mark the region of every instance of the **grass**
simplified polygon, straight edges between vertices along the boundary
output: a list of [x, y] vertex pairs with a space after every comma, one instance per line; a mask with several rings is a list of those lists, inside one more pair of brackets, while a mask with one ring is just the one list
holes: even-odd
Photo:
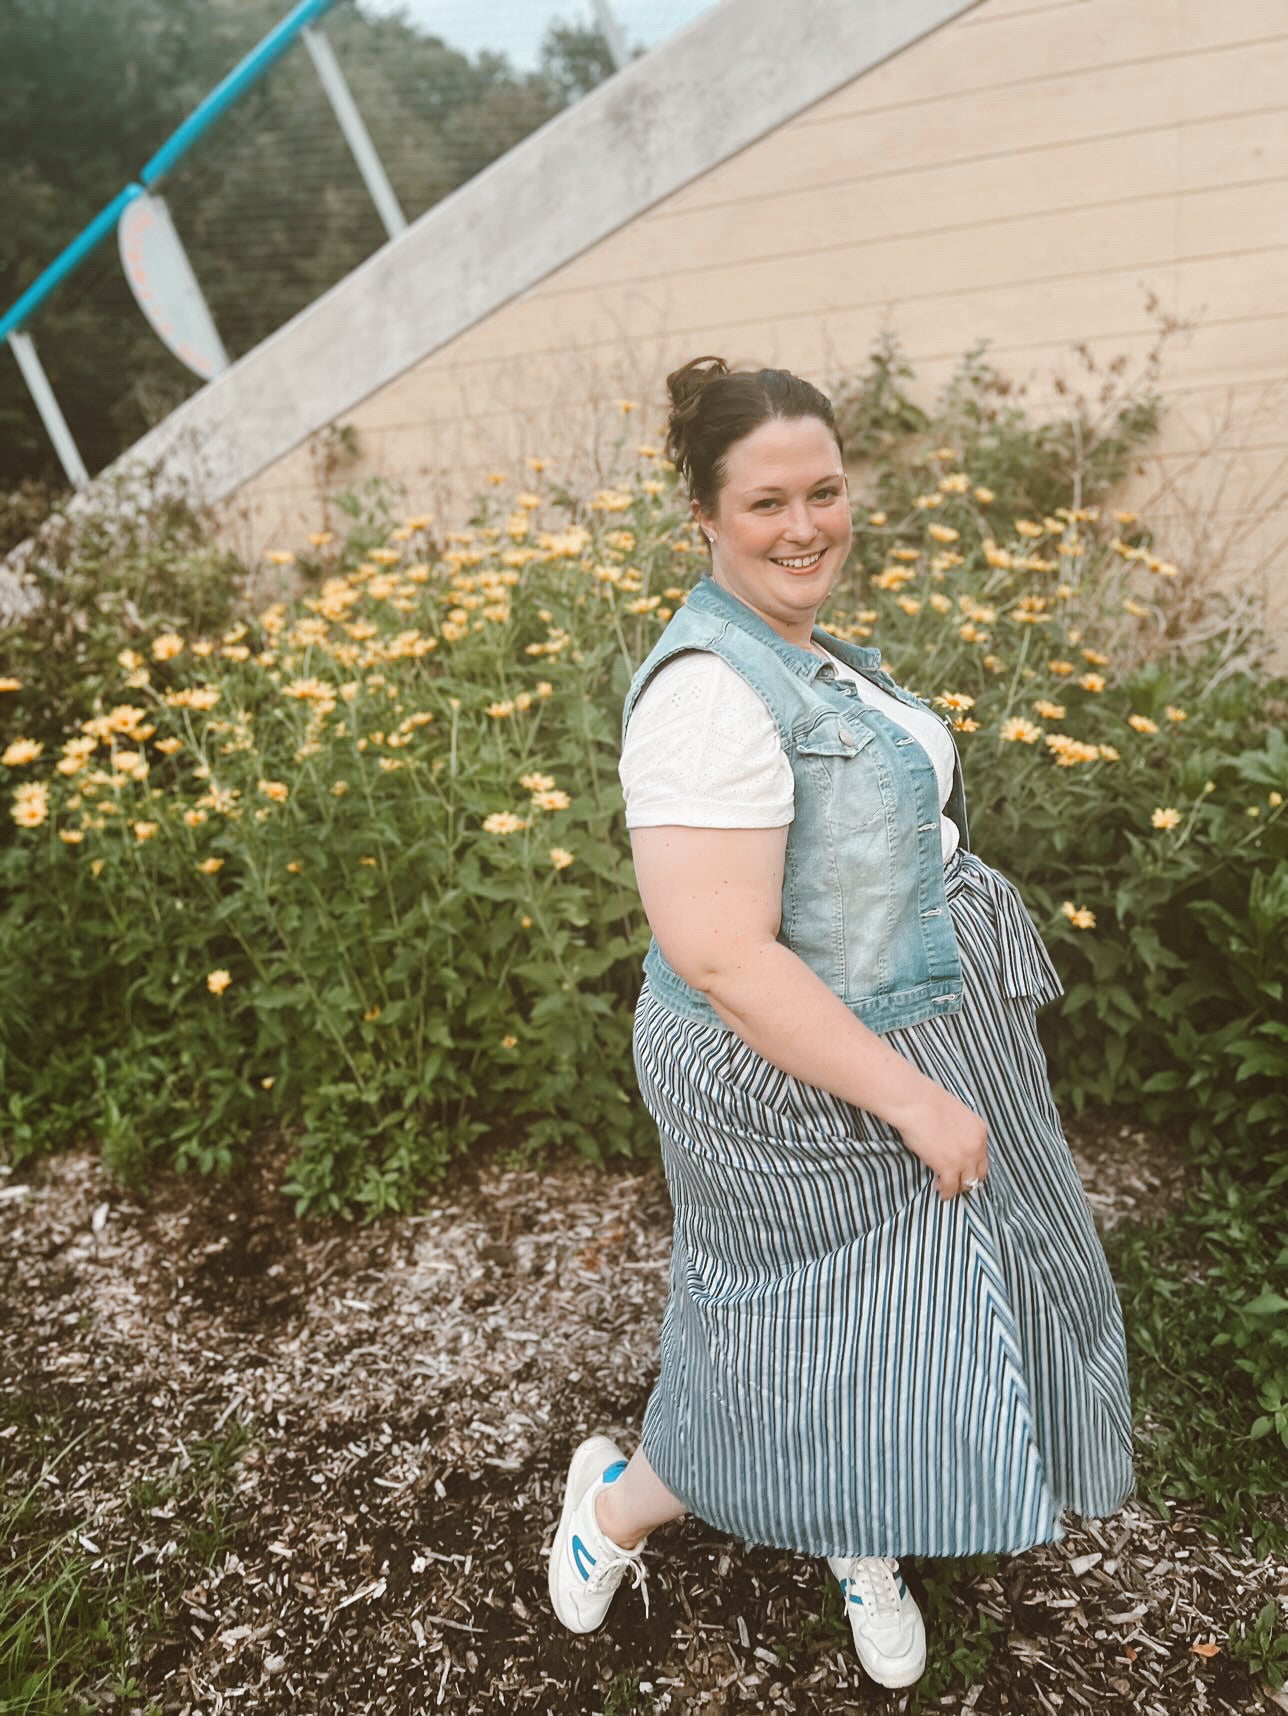
[[[125, 1520], [114, 1528], [127, 1546], [117, 1549], [88, 1521], [68, 1520], [58, 1495], [75, 1455], [87, 1456], [110, 1434], [99, 1424], [73, 1433], [66, 1417], [19, 1398], [5, 1401], [4, 1418], [21, 1432], [23, 1454], [15, 1453], [18, 1436], [0, 1443], [0, 1628], [0, 1716], [84, 1716], [105, 1693], [122, 1700], [143, 1698], [134, 1672], [148, 1643], [164, 1633], [166, 1616], [174, 1611], [173, 1594], [213, 1565], [233, 1540], [230, 1498], [235, 1469], [251, 1434], [236, 1422], [220, 1436], [190, 1445], [188, 1464], [176, 1458], [166, 1471], [133, 1484], [128, 1493]], [[146, 1571], [133, 1541], [153, 1525], [151, 1509], [165, 1509], [175, 1551]], [[159, 1716], [160, 1705], [138, 1705], [140, 1716]]]
[[1288, 1414], [1275, 1409], [1274, 1385], [1264, 1380], [1285, 1342], [1284, 1319], [1272, 1310], [1279, 1299], [1269, 1288], [1288, 1259], [1275, 1206], [1283, 1194], [1213, 1175], [1169, 1220], [1151, 1227], [1125, 1225], [1106, 1234], [1105, 1245], [1123, 1307], [1134, 1396], [1139, 1493], [1166, 1517], [1176, 1503], [1185, 1503], [1197, 1523], [1227, 1545], [1251, 1544], [1258, 1557], [1288, 1550], [1288, 1523], [1283, 1506], [1288, 1471], [1284, 1439]]

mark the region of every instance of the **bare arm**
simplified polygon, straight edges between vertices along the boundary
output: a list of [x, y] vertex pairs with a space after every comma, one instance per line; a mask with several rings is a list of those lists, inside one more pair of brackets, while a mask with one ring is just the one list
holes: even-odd
[[964, 1177], [982, 1178], [987, 1169], [985, 1124], [977, 1114], [917, 1069], [860, 1020], [804, 961], [776, 938], [779, 930], [787, 828], [723, 829], [668, 825], [631, 830], [635, 870], [645, 912], [666, 958], [685, 981], [702, 991], [721, 1018], [750, 1046], [782, 1070], [886, 1121], [938, 1176], [941, 1196], [953, 1196]]

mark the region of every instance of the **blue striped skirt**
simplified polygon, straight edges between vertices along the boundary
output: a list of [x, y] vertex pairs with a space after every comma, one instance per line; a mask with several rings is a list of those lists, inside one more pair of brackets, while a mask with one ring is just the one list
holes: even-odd
[[823, 1555], [955, 1556], [1020, 1550], [1064, 1537], [1063, 1509], [1094, 1518], [1115, 1512], [1134, 1490], [1131, 1412], [1121, 1307], [1054, 1101], [1036, 1022], [1037, 1009], [1064, 989], [1015, 885], [972, 853], [957, 850], [944, 871], [962, 967], [963, 1009], [884, 1034], [886, 1042], [987, 1120], [990, 1170], [977, 1191], [942, 1201], [930, 1170], [880, 1118], [779, 1070], [731, 1030], [682, 1018], [657, 999], [646, 978], [634, 1017], [634, 1059], [642, 1097], [657, 1126], [674, 1215], [669, 1294], [660, 1332], [660, 1372], [645, 1409], [641, 1442], [658, 1476], [696, 1517], [747, 1542]]

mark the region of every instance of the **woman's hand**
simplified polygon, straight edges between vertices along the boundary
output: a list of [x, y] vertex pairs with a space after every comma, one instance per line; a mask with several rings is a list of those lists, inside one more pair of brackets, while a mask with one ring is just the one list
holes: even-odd
[[944, 1201], [971, 1187], [965, 1182], [982, 1181], [988, 1172], [987, 1125], [983, 1118], [950, 1092], [928, 1079], [924, 1093], [902, 1117], [891, 1122], [896, 1126], [905, 1145], [935, 1173], [937, 1190]]

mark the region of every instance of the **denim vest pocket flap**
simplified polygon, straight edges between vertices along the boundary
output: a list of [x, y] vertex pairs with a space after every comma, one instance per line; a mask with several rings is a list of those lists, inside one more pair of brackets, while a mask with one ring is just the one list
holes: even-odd
[[875, 733], [871, 727], [851, 725], [841, 716], [829, 711], [814, 720], [808, 728], [794, 739], [796, 751], [801, 755], [853, 757], [873, 739]]

